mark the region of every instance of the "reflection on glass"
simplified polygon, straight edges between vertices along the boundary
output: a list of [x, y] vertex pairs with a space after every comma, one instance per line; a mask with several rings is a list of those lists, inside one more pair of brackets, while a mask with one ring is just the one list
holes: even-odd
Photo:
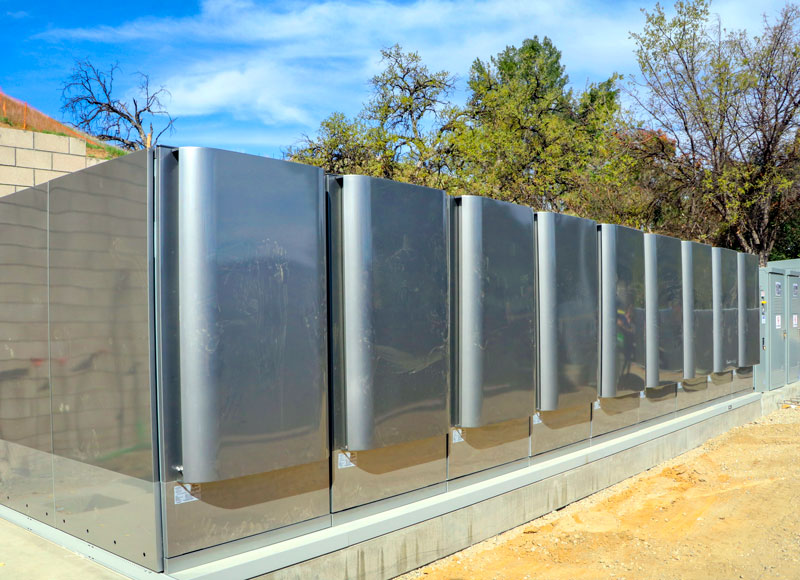
[[0, 351], [0, 491], [0, 503], [40, 520], [52, 523], [53, 513], [49, 366], [47, 335], [47, 232], [46, 203], [47, 185], [0, 197], [0, 325], [4, 344]]

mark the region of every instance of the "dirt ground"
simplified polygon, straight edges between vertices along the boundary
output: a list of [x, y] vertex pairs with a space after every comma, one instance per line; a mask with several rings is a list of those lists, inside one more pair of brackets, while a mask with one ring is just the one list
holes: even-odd
[[705, 445], [566, 507], [406, 575], [402, 579], [526, 579], [705, 580], [728, 579], [800, 579], [800, 409], [783, 409], [708, 441]]

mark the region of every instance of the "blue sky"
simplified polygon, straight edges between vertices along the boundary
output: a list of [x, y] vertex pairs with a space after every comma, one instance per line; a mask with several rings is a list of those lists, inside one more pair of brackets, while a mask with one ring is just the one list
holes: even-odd
[[[137, 70], [151, 75], [151, 84], [165, 86], [172, 93], [167, 107], [177, 119], [175, 133], [161, 138], [164, 144], [211, 146], [277, 157], [304, 134], [313, 134], [322, 119], [335, 110], [354, 115], [369, 95], [368, 79], [381, 70], [379, 49], [398, 43], [419, 53], [431, 70], [447, 70], [459, 77], [457, 100], [462, 97], [469, 66], [476, 57], [487, 59], [509, 45], [517, 45], [532, 35], [549, 36], [558, 47], [573, 85], [579, 89], [614, 73], [631, 74], [637, 71], [629, 32], [641, 30], [645, 19], [639, 8], [651, 8], [655, 2], [580, 0], [461, 0], [364, 1], [344, 0], [260, 2], [244, 0], [162, 1], [139, 0], [121, 3], [48, 2], [0, 0], [0, 89], [63, 121], [60, 90], [76, 58], [86, 58], [102, 69], [117, 61], [123, 73], [116, 81], [114, 92], [123, 95], [134, 87]], [[750, 28], [754, 33], [761, 29], [762, 15], [775, 16], [785, 2], [774, 0], [719, 0], [711, 5], [727, 29]]]

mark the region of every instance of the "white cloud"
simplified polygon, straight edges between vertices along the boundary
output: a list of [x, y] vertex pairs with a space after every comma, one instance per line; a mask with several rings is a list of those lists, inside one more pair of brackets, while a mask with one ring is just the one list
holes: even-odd
[[[586, 0], [545, 1], [473, 0], [416, 0], [404, 3], [358, 0], [330, 0], [268, 4], [242, 0], [204, 0], [198, 14], [185, 18], [139, 18], [118, 26], [51, 30], [39, 36], [51, 40], [91, 41], [99, 43], [172, 45], [180, 57], [173, 65], [168, 58], [137, 65], [152, 71], [153, 80], [167, 87], [172, 93], [171, 111], [180, 118], [227, 113], [275, 128], [300, 127], [312, 132], [322, 118], [336, 109], [352, 115], [366, 98], [369, 78], [380, 70], [378, 49], [398, 42], [407, 50], [417, 50], [431, 69], [455, 72], [464, 80], [474, 58], [487, 59], [509, 45], [519, 45], [526, 37], [549, 36], [563, 53], [563, 61], [573, 83], [581, 89], [586, 81], [602, 80], [614, 72], [629, 73], [635, 72], [634, 46], [628, 31], [641, 29], [645, 19], [636, 3]], [[734, 0], [722, 0], [711, 9], [721, 14], [724, 24], [730, 28], [761, 25], [760, 12], [776, 13], [779, 1], [773, 0], [757, 5]]]

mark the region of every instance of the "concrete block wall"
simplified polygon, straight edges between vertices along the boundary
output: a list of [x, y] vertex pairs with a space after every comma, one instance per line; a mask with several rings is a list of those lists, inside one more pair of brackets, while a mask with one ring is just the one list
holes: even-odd
[[40, 184], [55, 178], [104, 161], [86, 156], [86, 142], [77, 138], [37, 132], [25, 131], [8, 128], [0, 128], [0, 197], [25, 188]]

